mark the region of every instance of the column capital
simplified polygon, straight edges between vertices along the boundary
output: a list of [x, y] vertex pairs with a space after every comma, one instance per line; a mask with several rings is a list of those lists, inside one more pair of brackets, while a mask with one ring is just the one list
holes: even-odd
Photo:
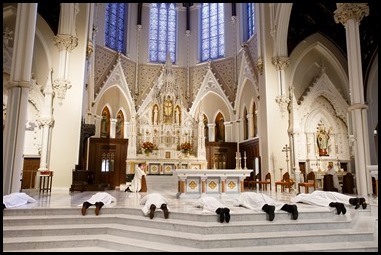
[[282, 70], [284, 70], [289, 66], [290, 62], [290, 61], [289, 57], [273, 57], [272, 59], [272, 63], [276, 68], [277, 71]]
[[360, 22], [364, 16], [368, 16], [369, 14], [369, 7], [367, 3], [337, 3], [337, 8], [334, 12], [334, 18], [336, 23], [341, 23], [345, 25], [349, 19], [354, 19], [358, 22]]
[[70, 52], [75, 48], [78, 46], [78, 38], [74, 36], [71, 35], [59, 34], [58, 35], [54, 37], [54, 42], [57, 47], [58, 47], [59, 51], [61, 51], [65, 50], [69, 52]]

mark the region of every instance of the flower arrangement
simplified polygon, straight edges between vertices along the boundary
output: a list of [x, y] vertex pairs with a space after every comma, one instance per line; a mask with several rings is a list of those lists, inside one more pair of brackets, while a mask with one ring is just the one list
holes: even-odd
[[186, 142], [182, 143], [180, 147], [183, 152], [190, 152], [191, 150], [191, 144], [189, 142]]
[[143, 143], [142, 146], [142, 147], [146, 153], [151, 152], [152, 152], [152, 151], [154, 148], [155, 147], [153, 143], [148, 141], [147, 141]]

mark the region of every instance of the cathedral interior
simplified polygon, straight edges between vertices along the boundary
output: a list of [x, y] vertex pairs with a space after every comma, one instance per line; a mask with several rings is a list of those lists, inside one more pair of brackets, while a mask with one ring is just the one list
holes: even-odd
[[[358, 193], [371, 194], [374, 180], [368, 166], [378, 166], [378, 50], [379, 10], [375, 1], [357, 5], [307, 1], [294, 3], [255, 4], [252, 34], [248, 36], [248, 5], [244, 3], [228, 3], [211, 6], [205, 13], [220, 14], [222, 25], [216, 30], [224, 39], [215, 44], [211, 43], [205, 52], [213, 53], [214, 46], [224, 51], [205, 58], [201, 52], [202, 23], [214, 28], [215, 19], [201, 21], [203, 4], [193, 3], [154, 5], [148, 3], [112, 4], [71, 4], [47, 2], [30, 5], [3, 3], [3, 160], [5, 185], [4, 192], [37, 187], [39, 172], [48, 170], [54, 172], [53, 189], [72, 189], [76, 178], [84, 179], [90, 189], [116, 188], [125, 182], [138, 163], [147, 164], [147, 173], [153, 175], [171, 175], [175, 169], [252, 169], [263, 178], [269, 173], [273, 182], [280, 180], [286, 171], [296, 183], [303, 181], [311, 171], [318, 173], [333, 163], [337, 171], [350, 172], [355, 176]], [[164, 40], [170, 46], [151, 45], [152, 25], [164, 20], [152, 10], [163, 10], [176, 15], [176, 31], [168, 30], [176, 40], [174, 47], [171, 40]], [[112, 14], [123, 21], [118, 28], [112, 22]], [[121, 37], [115, 37], [112, 30], [125, 32]], [[22, 28], [33, 21], [33, 29]], [[157, 53], [158, 59], [152, 60], [153, 53]], [[124, 47], [112, 43], [114, 39]]]

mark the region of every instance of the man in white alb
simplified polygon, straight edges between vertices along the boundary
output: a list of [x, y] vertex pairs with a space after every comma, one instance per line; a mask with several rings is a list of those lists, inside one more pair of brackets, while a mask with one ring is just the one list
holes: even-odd
[[3, 210], [6, 208], [12, 208], [22, 206], [28, 203], [33, 203], [37, 202], [36, 200], [25, 193], [21, 192], [15, 192], [17, 193], [13, 193], [6, 195], [3, 196]]
[[142, 211], [145, 216], [149, 215], [150, 219], [153, 219], [156, 208], [159, 208], [163, 210], [165, 219], [168, 219], [169, 215], [168, 201], [165, 197], [158, 193], [152, 193], [145, 196], [140, 200], [140, 204], [145, 206], [142, 207]]
[[82, 204], [82, 207], [81, 212], [84, 217], [86, 214], [87, 209], [91, 206], [94, 205], [96, 206], [95, 213], [98, 216], [102, 207], [105, 206], [106, 206], [114, 202], [116, 202], [116, 198], [106, 192], [97, 192], [97, 193], [93, 195], [87, 200]]
[[193, 203], [193, 206], [199, 208], [203, 208], [203, 209], [211, 212], [216, 213], [219, 215], [219, 219], [222, 224], [225, 220], [228, 224], [230, 220], [230, 209], [216, 198], [211, 196], [203, 196]]
[[132, 192], [138, 192], [141, 190], [142, 186], [142, 177], [145, 176], [146, 176], [146, 174], [144, 170], [144, 165], [141, 163], [139, 163], [137, 167], [135, 169], [135, 173], [133, 179], [131, 183], [131, 186], [127, 187], [125, 191]]

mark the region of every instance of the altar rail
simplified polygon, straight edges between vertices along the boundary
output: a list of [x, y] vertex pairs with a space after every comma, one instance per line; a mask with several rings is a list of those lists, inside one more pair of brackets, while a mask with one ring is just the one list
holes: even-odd
[[243, 180], [250, 175], [253, 170], [218, 169], [177, 169], [172, 172], [177, 176], [178, 182], [178, 192], [177, 197], [182, 198], [197, 198], [204, 195], [222, 196], [225, 195], [239, 195], [244, 189]]

